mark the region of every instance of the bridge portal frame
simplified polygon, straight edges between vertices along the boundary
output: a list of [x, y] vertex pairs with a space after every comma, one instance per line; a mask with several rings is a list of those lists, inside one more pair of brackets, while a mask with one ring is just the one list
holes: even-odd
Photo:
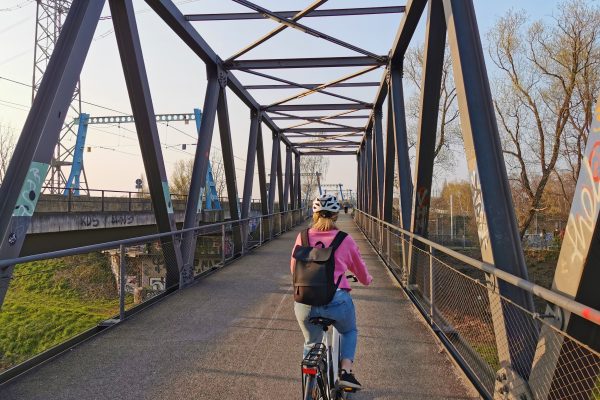
[[[401, 225], [412, 233], [427, 237], [427, 217], [430, 198], [441, 68], [447, 32], [449, 41], [468, 165], [476, 208], [476, 216], [483, 260], [526, 280], [527, 275], [506, 174], [477, 25], [472, 2], [463, 0], [409, 0], [393, 46], [388, 56], [378, 55], [298, 23], [299, 19], [312, 14], [327, 0], [318, 0], [291, 17], [271, 11], [245, 0], [232, 0], [255, 11], [257, 17], [274, 19], [280, 26], [224, 61], [215, 53], [171, 0], [146, 0], [147, 5], [206, 63], [208, 81], [204, 107], [204, 118], [196, 151], [184, 228], [193, 230], [198, 224], [199, 187], [204, 186], [215, 119], [218, 114], [232, 222], [244, 220], [249, 216], [254, 170], [258, 166], [263, 213], [273, 211], [275, 195], [273, 184], [277, 181], [280, 209], [296, 208], [301, 200], [300, 168], [302, 155], [357, 155], [359, 206], [374, 216], [386, 221], [391, 219], [393, 186], [388, 182], [395, 166], [399, 172]], [[102, 10], [103, 1], [81, 0], [72, 5], [19, 141], [0, 192], [0, 257], [9, 259], [18, 256], [32, 214], [67, 110]], [[166, 234], [175, 230], [172, 208], [148, 83], [131, 0], [109, 0], [119, 51], [134, 115], [159, 231]], [[410, 174], [402, 82], [402, 64], [405, 52], [423, 12], [429, 3], [427, 40], [414, 188]], [[358, 57], [257, 60], [240, 61], [236, 58], [287, 28], [296, 29], [362, 54]], [[238, 199], [226, 94], [227, 87], [250, 109], [251, 119], [241, 210]], [[494, 320], [501, 366], [511, 368], [525, 381], [529, 378], [535, 348], [517, 348], [513, 342], [515, 326], [506, 323], [504, 309]], [[259, 73], [249, 69], [328, 67], [366, 65], [363, 71], [324, 84], [300, 84]], [[188, 234], [179, 245], [171, 239], [164, 239], [165, 257], [168, 262], [167, 286], [185, 286], [193, 280], [194, 234]], [[243, 85], [232, 73], [233, 68], [281, 82], [287, 87], [302, 87], [306, 92], [265, 105], [260, 104], [249, 94], [250, 89], [279, 88], [284, 85]], [[370, 103], [329, 92], [325, 88], [352, 84], [343, 82], [381, 66], [386, 68], [374, 102]], [[343, 129], [364, 134], [361, 143], [340, 140], [341, 135], [332, 135], [336, 145], [323, 143], [315, 149], [299, 151], [305, 144], [290, 141], [285, 132], [311, 135], [323, 131], [343, 133]], [[501, 294], [526, 310], [533, 310], [531, 296], [523, 290], [491, 280]], [[267, 196], [262, 129], [263, 123], [271, 130], [273, 142], [270, 189]], [[349, 103], [312, 104], [283, 104], [312, 93], [320, 93], [344, 99]], [[336, 119], [365, 117], [351, 114], [361, 110], [371, 110], [364, 128], [331, 122]], [[12, 266], [0, 269], [0, 305], [5, 295], [12, 272]], [[385, 158], [381, 108], [388, 97], [388, 115]], [[287, 113], [293, 111], [327, 111], [342, 111], [332, 115], [309, 117]], [[296, 119], [306, 121], [286, 129], [279, 128], [274, 122], [275, 118]], [[242, 225], [234, 240], [243, 253], [246, 236]], [[286, 146], [285, 179], [281, 159], [281, 141]], [[300, 127], [315, 122], [333, 127], [309, 129]], [[413, 258], [409, 255], [403, 261], [410, 272]], [[340, 145], [354, 147], [354, 151], [339, 149]]]

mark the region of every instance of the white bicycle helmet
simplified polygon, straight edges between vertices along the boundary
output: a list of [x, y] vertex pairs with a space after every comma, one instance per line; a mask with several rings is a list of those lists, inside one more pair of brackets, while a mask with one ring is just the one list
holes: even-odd
[[313, 202], [312, 208], [313, 214], [322, 211], [327, 211], [335, 213], [339, 212], [340, 208], [341, 208], [339, 203], [336, 197], [330, 194], [326, 194], [317, 197]]

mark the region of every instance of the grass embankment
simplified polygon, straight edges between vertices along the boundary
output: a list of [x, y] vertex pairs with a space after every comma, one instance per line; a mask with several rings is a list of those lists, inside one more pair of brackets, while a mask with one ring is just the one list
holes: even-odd
[[13, 279], [0, 313], [0, 371], [25, 360], [90, 328], [118, 312], [118, 295], [108, 256], [100, 253], [92, 253], [85, 255], [40, 261], [19, 265], [15, 269]]

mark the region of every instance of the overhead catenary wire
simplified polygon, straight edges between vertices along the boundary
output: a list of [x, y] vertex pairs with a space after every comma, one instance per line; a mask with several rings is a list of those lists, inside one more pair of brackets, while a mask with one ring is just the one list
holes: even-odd
[[[82, 103], [95, 107], [124, 115], [129, 115], [129, 113], [119, 110], [87, 101], [81, 100]], [[164, 121], [157, 121], [157, 123], [168, 126], [178, 132], [194, 140], [198, 138], [190, 134]], [[26, 83], [13, 79], [4, 76], [0, 76], [0, 80], [4, 80], [16, 84], [26, 87], [31, 88], [31, 84]], [[136, 131], [122, 126], [118, 123], [119, 128], [126, 131], [137, 134]], [[17, 106], [23, 107], [26, 109], [18, 109], [22, 111], [27, 111], [30, 107], [22, 104], [14, 103]], [[234, 155], [234, 158], [238, 159], [246, 163], [246, 159], [239, 156]], [[212, 148], [219, 151], [223, 151], [220, 147], [213, 145]], [[182, 152], [193, 157], [194, 155], [179, 149]], [[245, 172], [245, 170], [237, 167], [235, 169], [242, 172]], [[120, 135], [131, 140], [136, 140], [127, 136]], [[181, 146], [182, 142], [178, 144], [172, 146]], [[112, 135], [119, 136], [119, 134], [111, 133]], [[100, 129], [95, 127], [91, 129], [99, 130]], [[2, 105], [3, 100], [0, 100], [0, 105]], [[104, 131], [105, 133], [109, 133], [108, 131]], [[109, 126], [115, 126], [114, 124]], [[196, 143], [190, 144], [195, 145]]]

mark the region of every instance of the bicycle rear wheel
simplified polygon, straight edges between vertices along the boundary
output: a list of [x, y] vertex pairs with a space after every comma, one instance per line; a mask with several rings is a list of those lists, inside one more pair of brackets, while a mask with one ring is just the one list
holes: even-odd
[[304, 400], [327, 400], [330, 398], [325, 391], [327, 391], [325, 383], [320, 375], [305, 375], [304, 394]]

